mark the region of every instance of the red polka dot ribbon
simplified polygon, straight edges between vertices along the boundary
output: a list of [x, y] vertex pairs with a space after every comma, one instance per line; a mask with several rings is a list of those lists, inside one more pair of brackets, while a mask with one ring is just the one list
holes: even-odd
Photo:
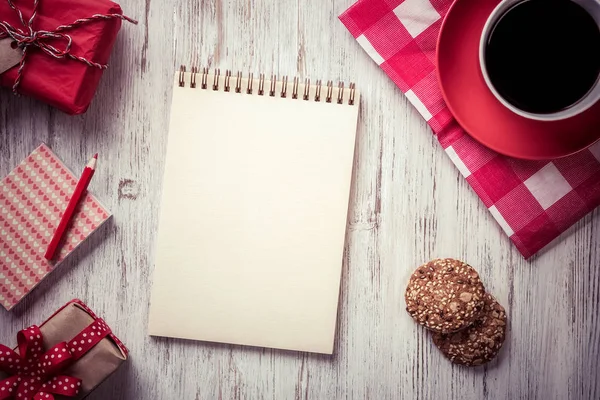
[[73, 346], [64, 342], [58, 344], [47, 351], [43, 352], [43, 337], [39, 327], [33, 326], [19, 332], [17, 336], [19, 353], [5, 346], [0, 345], [0, 369], [11, 376], [0, 382], [0, 400], [8, 399], [25, 400], [37, 400], [54, 399], [54, 394], [69, 397], [74, 397], [79, 393], [81, 385], [81, 379], [59, 374], [85, 354], [83, 345], [88, 350], [95, 345], [107, 335], [102, 329], [106, 325], [101, 320], [97, 320], [83, 331], [77, 338], [81, 338], [84, 331], [88, 334], [95, 333], [92, 342], [81, 344], [76, 347], [76, 353], [72, 353]]
[[111, 330], [102, 319], [96, 319], [93, 323], [86, 328], [67, 344], [69, 352], [72, 356], [74, 361], [76, 361], [86, 354], [89, 350], [98, 344], [102, 339], [111, 334]]
[[[79, 299], [74, 299], [55, 312], [42, 326], [67, 307], [71, 305], [75, 305], [83, 310], [92, 317], [95, 321], [100, 319], [84, 302]], [[126, 358], [129, 353], [128, 349], [126, 347], [120, 340], [116, 335], [114, 335], [108, 326], [102, 320], [101, 322], [103, 323], [98, 326], [106, 328], [105, 330], [107, 339], [110, 339], [119, 349]], [[97, 334], [98, 329], [95, 329], [96, 333], [93, 335], [88, 335], [94, 337], [98, 336]], [[96, 326], [96, 325], [93, 324], [89, 327]], [[87, 332], [82, 332], [81, 337], [82, 335]], [[80, 337], [79, 341], [83, 340]], [[72, 341], [76, 340], [74, 338]]]

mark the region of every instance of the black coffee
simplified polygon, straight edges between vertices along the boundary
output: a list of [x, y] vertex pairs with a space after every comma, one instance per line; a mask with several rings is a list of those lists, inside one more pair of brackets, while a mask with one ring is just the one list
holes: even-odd
[[528, 112], [544, 114], [557, 112], [570, 107], [583, 98], [595, 84], [600, 74], [600, 30], [592, 17], [579, 5], [569, 0], [528, 0], [513, 7], [498, 21], [490, 36], [485, 53], [485, 60], [489, 76], [493, 85], [503, 98], [518, 108]]

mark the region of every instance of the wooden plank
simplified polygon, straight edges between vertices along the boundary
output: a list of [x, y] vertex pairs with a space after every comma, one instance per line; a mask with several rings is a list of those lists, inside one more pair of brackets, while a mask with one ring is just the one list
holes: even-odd
[[[100, 152], [100, 166], [91, 188], [114, 212], [113, 222], [96, 235], [10, 314], [0, 310], [0, 343], [13, 343], [17, 329], [41, 321], [69, 298], [80, 297], [105, 318], [133, 352], [131, 362], [96, 392], [89, 399], [438, 399], [599, 399], [600, 313], [600, 215], [597, 211], [580, 222], [556, 244], [529, 262], [523, 260], [440, 148], [424, 122], [382, 71], [367, 57], [336, 18], [353, 0], [259, 0], [229, 1], [122, 0], [125, 13], [140, 20], [140, 26], [124, 26], [93, 105], [85, 116], [69, 117], [29, 98], [15, 97], [6, 90], [0, 92], [0, 176], [4, 175], [43, 140], [72, 168], [78, 171], [92, 153]], [[329, 80], [355, 80], [363, 91], [336, 348], [334, 357], [147, 337], [145, 332], [168, 124], [172, 72], [181, 64]], [[450, 365], [433, 346], [428, 333], [416, 326], [404, 310], [403, 290], [413, 268], [437, 255], [462, 258], [478, 268], [487, 287], [507, 309], [510, 320], [508, 340], [500, 358], [483, 369], [467, 369]]]

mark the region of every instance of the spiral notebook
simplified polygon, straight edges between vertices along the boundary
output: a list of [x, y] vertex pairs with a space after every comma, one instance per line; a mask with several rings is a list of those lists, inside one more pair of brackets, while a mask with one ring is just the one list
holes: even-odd
[[186, 72], [182, 69], [175, 77], [158, 234], [153, 288], [149, 321], [150, 335], [313, 352], [329, 354], [333, 352], [359, 104], [359, 95], [354, 86], [290, 79], [203, 71]]

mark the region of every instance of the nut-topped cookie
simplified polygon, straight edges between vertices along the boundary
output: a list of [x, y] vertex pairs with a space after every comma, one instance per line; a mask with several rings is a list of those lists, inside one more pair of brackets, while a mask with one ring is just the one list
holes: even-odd
[[504, 342], [506, 335], [506, 325], [507, 317], [504, 309], [491, 295], [486, 293], [484, 297], [484, 307], [483, 312], [479, 318], [469, 327], [461, 331], [448, 334], [434, 333], [433, 340], [435, 344], [442, 352], [442, 353], [454, 363], [469, 366], [476, 366], [484, 364], [495, 358], [499, 352]]
[[407, 310], [416, 322], [435, 332], [444, 333], [456, 332], [469, 326], [478, 318], [483, 308], [485, 290], [478, 274], [472, 267], [462, 261], [447, 258], [433, 260], [419, 267], [412, 275], [406, 290], [405, 295]]

